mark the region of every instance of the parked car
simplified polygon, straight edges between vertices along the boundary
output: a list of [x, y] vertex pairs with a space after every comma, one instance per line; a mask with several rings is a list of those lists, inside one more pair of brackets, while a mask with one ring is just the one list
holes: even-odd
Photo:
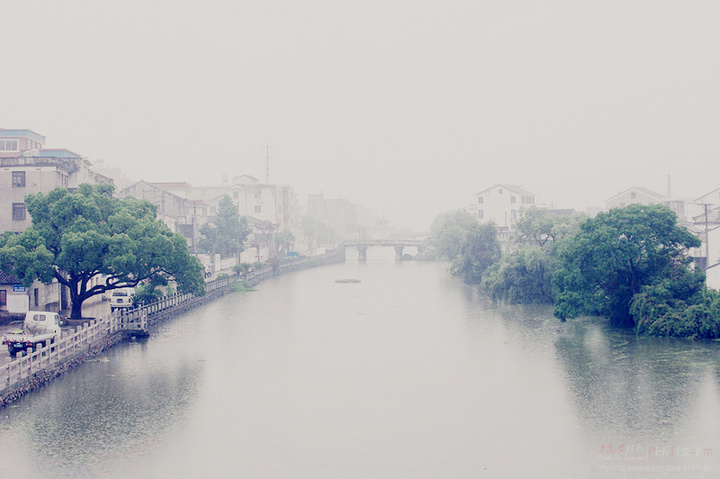
[[128, 308], [132, 306], [133, 302], [133, 298], [135, 294], [135, 288], [118, 288], [110, 291], [110, 305], [111, 311], [121, 308]]

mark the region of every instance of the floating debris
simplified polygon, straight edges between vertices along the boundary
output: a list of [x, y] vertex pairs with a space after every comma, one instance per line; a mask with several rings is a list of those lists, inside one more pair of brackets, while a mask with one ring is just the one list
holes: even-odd
[[361, 280], [357, 279], [339, 279], [334, 282], [338, 283], [361, 283]]

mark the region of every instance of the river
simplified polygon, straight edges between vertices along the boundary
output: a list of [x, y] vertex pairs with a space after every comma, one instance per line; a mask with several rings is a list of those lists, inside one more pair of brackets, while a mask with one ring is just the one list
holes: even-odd
[[[601, 319], [589, 318], [562, 323], [552, 317], [552, 308], [495, 305], [448, 273], [442, 263], [393, 261], [393, 251], [370, 249], [366, 264], [355, 261], [290, 274], [261, 283], [255, 291], [228, 295], [160, 325], [146, 342], [125, 342], [0, 412], [0, 477], [67, 478], [247, 477], [252, 478], [511, 478], [715, 477], [720, 473], [720, 390], [720, 350], [718, 343], [645, 338], [608, 328]], [[340, 279], [360, 279], [360, 283], [335, 282]]]

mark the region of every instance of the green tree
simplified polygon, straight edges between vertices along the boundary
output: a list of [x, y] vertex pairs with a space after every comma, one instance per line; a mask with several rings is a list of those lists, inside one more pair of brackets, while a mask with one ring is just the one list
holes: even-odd
[[454, 274], [461, 276], [464, 282], [470, 284], [480, 283], [483, 275], [487, 268], [500, 259], [501, 253], [496, 236], [496, 229], [493, 223], [481, 224], [474, 220], [461, 235], [458, 254], [451, 263], [450, 271]]
[[698, 268], [692, 269], [675, 268], [669, 276], [665, 277], [653, 284], [643, 287], [640, 293], [634, 296], [630, 308], [637, 334], [657, 336], [677, 336], [695, 339], [710, 339], [720, 337], [720, 294], [716, 291], [708, 289], [705, 285], [705, 273]]
[[503, 256], [500, 260], [490, 266], [482, 276], [481, 287], [493, 300], [502, 301], [513, 304], [544, 303], [553, 303], [553, 294], [551, 282], [553, 269], [553, 260], [548, 247], [528, 246]]
[[466, 239], [466, 234], [472, 226], [478, 224], [478, 220], [471, 214], [465, 210], [457, 210], [444, 213], [437, 216], [434, 220], [430, 228], [430, 234], [428, 238], [428, 245], [434, 252], [435, 256], [440, 259], [451, 261], [455, 260], [460, 254], [463, 243]]
[[558, 221], [557, 217], [551, 215], [547, 210], [533, 206], [526, 208], [521, 208], [520, 212], [520, 216], [517, 222], [518, 236], [518, 240], [523, 243], [534, 243], [541, 247], [554, 240], [554, 233], [553, 229]]
[[239, 258], [240, 253], [244, 250], [244, 245], [250, 232], [250, 229], [245, 218], [240, 216], [236, 207], [229, 196], [225, 195], [219, 202], [217, 214], [213, 223], [209, 223], [204, 225], [199, 229], [202, 236], [198, 242], [199, 249], [207, 253], [212, 253], [219, 254], [223, 257], [230, 257], [235, 256]]
[[511, 303], [552, 303], [554, 299], [554, 290], [552, 280], [557, 261], [556, 257], [557, 245], [578, 232], [580, 222], [585, 219], [584, 215], [576, 215], [560, 217], [552, 214], [546, 210], [534, 206], [520, 209], [520, 217], [517, 224], [518, 229], [513, 251], [505, 255], [484, 273], [481, 285], [483, 290], [494, 299]]
[[292, 248], [295, 242], [295, 236], [290, 232], [282, 232], [278, 233], [275, 233], [274, 239], [276, 247], [278, 251], [278, 256], [282, 256], [287, 254]]
[[[46, 195], [41, 193], [28, 195], [26, 199], [27, 209], [32, 218], [32, 225], [24, 232], [18, 235], [7, 233], [0, 239], [0, 270], [16, 275], [27, 287], [36, 279], [48, 283], [55, 279], [69, 289], [72, 305], [71, 318], [82, 318], [82, 303], [89, 298], [113, 289], [135, 286], [146, 279], [159, 284], [170, 278], [174, 279], [181, 290], [195, 294], [205, 294], [201, 263], [189, 254], [186, 241], [181, 235], [172, 233], [167, 226], [156, 218], [156, 207], [148, 202], [132, 198], [112, 199], [113, 186], [82, 184], [73, 194], [63, 188], [57, 188]], [[105, 275], [105, 281], [91, 287], [92, 279]]]
[[633, 298], [647, 286], [657, 284], [665, 278], [684, 275], [692, 268], [691, 259], [686, 256], [687, 248], [700, 246], [700, 241], [686, 229], [677, 225], [675, 213], [663, 205], [631, 205], [624, 208], [617, 208], [584, 221], [580, 226], [579, 232], [558, 245], [558, 264], [554, 279], [558, 292], [555, 298], [555, 315], [562, 319], [571, 318], [584, 314], [597, 314], [609, 318], [613, 324], [623, 326], [634, 326], [634, 319], [630, 309]]

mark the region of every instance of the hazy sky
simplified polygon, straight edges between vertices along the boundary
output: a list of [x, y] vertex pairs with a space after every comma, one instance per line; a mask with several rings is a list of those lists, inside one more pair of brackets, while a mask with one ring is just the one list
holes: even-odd
[[155, 181], [187, 181], [194, 185], [218, 184], [222, 174], [264, 176], [264, 145], [270, 143], [271, 183], [291, 183], [301, 195], [319, 192], [365, 204], [400, 226], [426, 227], [437, 213], [473, 203], [475, 193], [497, 183], [518, 184], [539, 195], [540, 200], [562, 207], [600, 206], [611, 195], [634, 185], [665, 192], [670, 173], [674, 193], [695, 197], [720, 186], [718, 171], [720, 132], [720, 3], [713, 1], [645, 0], [598, 1], [366, 0], [359, 2], [318, 1], [183, 1], [1, 0], [0, 5], [0, 128], [29, 128], [47, 137], [47, 147], [65, 149], [124, 168], [134, 178]]

